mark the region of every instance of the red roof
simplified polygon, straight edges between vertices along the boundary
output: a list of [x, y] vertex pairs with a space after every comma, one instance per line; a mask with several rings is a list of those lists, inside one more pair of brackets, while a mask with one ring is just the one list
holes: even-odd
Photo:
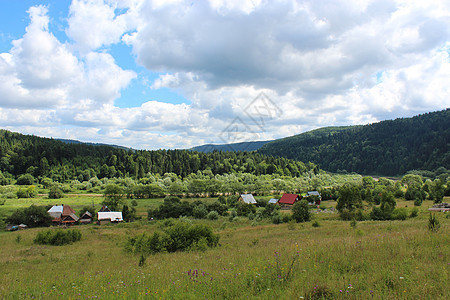
[[297, 194], [283, 194], [283, 195], [279, 201], [277, 202], [280, 204], [287, 204], [292, 205], [299, 199], [299, 195]]

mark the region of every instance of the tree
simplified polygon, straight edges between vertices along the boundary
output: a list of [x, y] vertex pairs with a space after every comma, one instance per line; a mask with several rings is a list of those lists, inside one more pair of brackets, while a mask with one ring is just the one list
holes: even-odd
[[52, 220], [45, 207], [41, 206], [36, 206], [32, 205], [27, 208], [22, 208], [15, 211], [11, 216], [7, 218], [7, 222], [11, 224], [24, 224], [30, 227], [37, 227], [48, 226], [51, 224]]
[[127, 222], [131, 222], [136, 220], [137, 218], [136, 214], [136, 210], [133, 206], [130, 210], [127, 205], [123, 205], [122, 214], [123, 220]]
[[53, 199], [58, 199], [64, 197], [64, 194], [59, 185], [60, 184], [52, 184], [50, 187], [48, 195], [48, 198]]
[[19, 185], [33, 185], [35, 178], [30, 174], [23, 174], [18, 178], [16, 183]]
[[307, 222], [311, 220], [311, 214], [309, 210], [308, 203], [306, 200], [302, 200], [298, 202], [297, 202], [293, 205], [292, 212], [292, 218], [298, 222]]
[[352, 211], [362, 206], [362, 203], [361, 194], [358, 187], [354, 185], [351, 185], [347, 184], [342, 187], [339, 191], [339, 197], [337, 201], [337, 205], [336, 207], [338, 211], [347, 210]]
[[107, 184], [104, 191], [104, 195], [105, 199], [102, 203], [107, 206], [112, 210], [120, 210], [120, 208], [123, 203], [124, 192], [121, 186], [120, 186], [116, 184]]

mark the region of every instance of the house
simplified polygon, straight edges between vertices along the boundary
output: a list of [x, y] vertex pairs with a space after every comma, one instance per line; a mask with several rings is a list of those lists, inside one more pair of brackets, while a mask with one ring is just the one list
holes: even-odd
[[79, 220], [79, 222], [83, 224], [87, 224], [91, 223], [93, 219], [92, 214], [88, 211], [87, 211], [82, 215], [81, 216]]
[[300, 196], [297, 194], [283, 194], [283, 195], [279, 201], [278, 200], [278, 204], [282, 205], [283, 206], [288, 206], [292, 205], [296, 202], [300, 200]]
[[242, 201], [247, 204], [255, 204], [257, 203], [255, 199], [252, 194], [241, 194], [238, 200], [238, 201]]
[[277, 204], [279, 200], [280, 199], [274, 198], [273, 198], [269, 200], [268, 203], [269, 204]]
[[304, 196], [307, 198], [311, 196], [315, 196], [310, 199], [315, 199], [314, 202], [312, 200], [307, 202], [309, 203], [307, 204], [311, 205], [320, 205], [321, 201], [321, 196], [319, 192], [317, 191], [309, 191], [311, 192], [306, 192], [308, 193]]
[[49, 209], [48, 212], [52, 218], [52, 222], [57, 224], [61, 224], [72, 225], [77, 222], [79, 218], [75, 213], [75, 212], [70, 206], [61, 204], [63, 205], [56, 205]]
[[112, 211], [106, 212], [102, 212], [100, 211], [97, 213], [98, 217], [98, 224], [101, 225], [108, 224], [114, 222], [121, 222], [123, 221], [122, 212], [110, 212]]

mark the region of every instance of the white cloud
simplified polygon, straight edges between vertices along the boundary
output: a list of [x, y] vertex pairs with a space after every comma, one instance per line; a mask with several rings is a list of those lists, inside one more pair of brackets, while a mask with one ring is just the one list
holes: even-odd
[[[31, 21], [23, 38], [17, 40], [9, 53], [0, 53], [0, 113], [6, 126], [9, 121], [28, 132], [33, 125], [41, 132], [55, 134], [49, 129], [45, 129], [41, 124], [60, 129], [61, 137], [116, 143], [142, 148], [188, 147], [205, 142], [220, 142], [219, 134], [237, 117], [253, 126], [243, 110], [262, 91], [280, 108], [281, 114], [266, 123], [264, 128], [255, 129], [261, 140], [282, 137], [323, 126], [359, 124], [447, 108], [449, 89], [450, 10], [446, 1], [375, 0], [357, 1], [296, 1], [292, 0], [258, 1], [211, 0], [207, 1], [74, 0], [71, 5], [66, 33], [71, 42], [61, 43], [48, 29], [49, 20], [47, 8], [42, 6], [29, 8]], [[168, 88], [184, 96], [190, 104], [178, 104], [150, 101], [134, 108], [117, 108], [113, 103], [138, 75], [133, 71], [120, 68], [109, 50], [111, 45], [125, 43], [131, 47], [137, 63], [151, 71], [164, 73], [149, 86], [154, 90]], [[23, 116], [14, 120], [14, 115], [24, 110]]]

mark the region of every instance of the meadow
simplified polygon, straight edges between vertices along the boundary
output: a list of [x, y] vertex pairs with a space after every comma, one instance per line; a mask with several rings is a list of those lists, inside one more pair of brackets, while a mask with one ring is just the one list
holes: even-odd
[[[151, 233], [164, 227], [164, 221], [147, 221], [99, 226], [94, 224], [75, 227], [82, 232], [81, 241], [66, 246], [43, 246], [32, 243], [38, 232], [46, 229], [38, 228], [12, 232], [0, 232], [0, 283], [0, 299], [55, 299], [64, 297], [70, 299], [102, 298], [109, 299], [339, 299], [446, 299], [450, 297], [448, 287], [449, 257], [450, 249], [449, 220], [444, 213], [436, 214], [441, 225], [439, 232], [430, 232], [427, 227], [429, 213], [425, 210], [433, 204], [426, 200], [421, 207], [418, 216], [404, 221], [362, 221], [351, 227], [351, 222], [338, 220], [337, 214], [327, 213], [313, 214], [320, 226], [312, 227], [313, 222], [272, 225], [268, 220], [256, 223], [243, 217], [231, 222], [225, 216], [215, 221], [190, 219], [190, 222], [209, 224], [220, 237], [219, 247], [202, 252], [184, 252], [155, 254], [146, 257], [145, 262], [139, 266], [140, 256], [125, 252], [124, 247], [128, 237], [144, 232]], [[58, 199], [56, 203], [64, 203], [79, 208], [94, 201], [96, 205], [102, 201], [102, 197], [88, 197], [79, 195]], [[142, 216], [148, 207], [157, 206], [161, 199], [138, 200], [138, 211]], [[14, 207], [29, 206], [29, 202], [18, 205], [16, 199], [7, 201], [0, 210], [11, 210], [14, 202]], [[29, 200], [36, 204], [46, 204], [47, 199], [42, 197]], [[398, 206], [412, 208], [412, 202], [399, 201]], [[334, 206], [336, 202], [323, 202], [328, 206]], [[443, 202], [449, 202], [448, 196]]]

